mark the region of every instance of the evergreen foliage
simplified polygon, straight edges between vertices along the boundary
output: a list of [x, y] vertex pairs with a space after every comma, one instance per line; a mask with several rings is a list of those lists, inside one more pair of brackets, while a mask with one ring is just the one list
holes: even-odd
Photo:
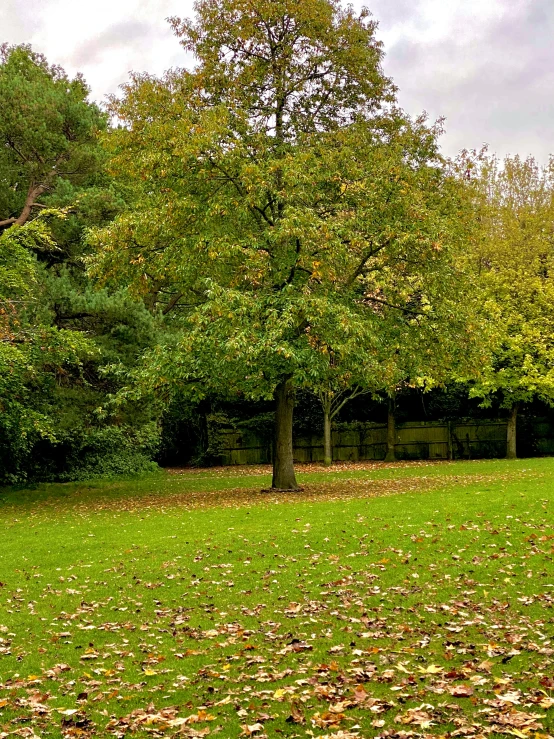
[[105, 224], [122, 208], [123, 197], [102, 170], [105, 157], [98, 136], [106, 127], [106, 116], [87, 100], [88, 90], [82, 79], [69, 80], [61, 68], [49, 66], [44, 58], [25, 47], [3, 47], [0, 62], [0, 135], [5, 144], [0, 153], [0, 482], [13, 482], [29, 479], [74, 479], [109, 474], [134, 472], [150, 468], [159, 442], [158, 413], [151, 407], [121, 407], [112, 410], [108, 399], [121, 385], [108, 366], [116, 364], [131, 366], [146, 345], [152, 345], [157, 328], [154, 318], [139, 301], [132, 300], [124, 289], [97, 291], [85, 272], [85, 230], [90, 227]]

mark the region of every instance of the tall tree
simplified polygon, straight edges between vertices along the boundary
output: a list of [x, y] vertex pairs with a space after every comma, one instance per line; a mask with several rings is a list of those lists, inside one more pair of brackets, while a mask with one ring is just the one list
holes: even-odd
[[141, 302], [133, 301], [125, 291], [95, 291], [85, 273], [83, 232], [90, 226], [107, 224], [124, 202], [101, 170], [105, 155], [99, 144], [99, 133], [106, 129], [106, 116], [87, 99], [88, 89], [80, 75], [73, 80], [28, 47], [3, 47], [0, 52], [0, 271], [0, 481], [12, 481], [37, 477], [75, 477], [103, 472], [129, 471], [152, 463], [140, 453], [143, 448], [150, 455], [159, 435], [152, 406], [137, 409], [119, 408], [115, 417], [106, 413], [108, 394], [120, 388], [121, 380], [106, 372], [107, 365], [119, 363], [128, 367], [151, 341], [158, 327]]
[[461, 170], [465, 172], [475, 196], [481, 235], [474, 248], [474, 267], [489, 297], [496, 336], [495, 347], [490, 361], [484, 365], [481, 379], [471, 387], [471, 396], [482, 398], [485, 406], [497, 401], [508, 413], [507, 444], [507, 458], [516, 458], [516, 428], [518, 412], [522, 404], [537, 398], [554, 406], [554, 285], [553, 278], [554, 256], [554, 159], [542, 168], [533, 158], [508, 157], [502, 162], [486, 154], [474, 155], [467, 154], [461, 161]]
[[295, 387], [318, 388], [329, 371], [328, 348], [357, 335], [359, 355], [373, 352], [377, 335], [385, 342], [390, 318], [399, 312], [417, 322], [427, 316], [436, 322], [460, 312], [455, 300], [458, 275], [450, 256], [462, 241], [465, 221], [460, 219], [459, 185], [446, 173], [437, 150], [437, 129], [407, 118], [395, 105], [395, 88], [381, 71], [382, 47], [375, 37], [376, 24], [365, 10], [359, 15], [335, 0], [197, 0], [195, 20], [171, 20], [184, 49], [194, 54], [197, 64], [193, 71], [170, 71], [161, 79], [135, 75], [125, 89], [123, 100], [112, 100], [112, 111], [124, 124], [108, 138], [113, 170], [135, 192], [132, 207], [92, 238], [96, 251], [90, 270], [108, 281], [122, 281], [167, 315], [168, 325], [175, 329], [174, 339], [149, 354], [137, 379], [144, 388], [162, 390], [182, 385], [196, 396], [221, 387], [249, 397], [273, 397], [277, 406], [273, 488], [297, 490], [292, 451], [292, 419]]
[[97, 132], [106, 128], [106, 119], [97, 106], [87, 101], [89, 91], [81, 76], [71, 80], [60, 67], [49, 65], [44, 57], [27, 46], [10, 46], [0, 45], [0, 182], [0, 228], [25, 224], [43, 205], [40, 200], [45, 193], [51, 193], [61, 181], [79, 183], [96, 169], [101, 152], [97, 145]]

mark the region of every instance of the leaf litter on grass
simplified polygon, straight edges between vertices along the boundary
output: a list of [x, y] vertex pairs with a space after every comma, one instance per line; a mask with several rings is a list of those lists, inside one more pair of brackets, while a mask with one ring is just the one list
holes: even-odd
[[[419, 474], [394, 478], [394, 469], [424, 472], [426, 467], [439, 467], [438, 463], [398, 463], [394, 466], [386, 465], [393, 475], [385, 478], [360, 477], [346, 478], [337, 474], [344, 471], [344, 465], [335, 470], [338, 479], [313, 482], [303, 482], [301, 492], [284, 492], [274, 493], [261, 490], [259, 483], [256, 487], [219, 487], [195, 489], [194, 486], [160, 491], [154, 482], [149, 493], [134, 493], [126, 497], [110, 495], [110, 490], [93, 497], [87, 495], [84, 499], [79, 488], [59, 498], [53, 497], [42, 502], [36, 516], [48, 512], [72, 511], [86, 514], [98, 511], [124, 511], [135, 513], [152, 510], [181, 508], [187, 510], [230, 507], [246, 507], [260, 505], [311, 502], [330, 502], [346, 500], [353, 498], [371, 498], [417, 492], [425, 493], [450, 487], [460, 488], [477, 484], [484, 486], [506, 482], [519, 478], [524, 481], [529, 475], [528, 469], [483, 475], [477, 466], [471, 473], [448, 476]], [[2, 512], [5, 516], [18, 514], [19, 506], [4, 505]], [[354, 467], [354, 471], [367, 468], [360, 463]], [[371, 465], [367, 471], [372, 471], [376, 465]], [[443, 469], [448, 469], [448, 464], [443, 464]]]
[[[509, 486], [510, 474], [471, 482], [507, 496], [501, 506], [473, 496], [471, 512], [455, 504], [471, 483], [459, 479], [455, 490], [373, 501], [330, 489], [317, 504], [308, 495], [296, 506], [281, 506], [278, 521], [272, 503], [260, 508], [258, 516], [267, 515], [270, 527], [259, 528], [233, 507], [212, 510], [212, 529], [188, 546], [158, 531], [168, 524], [165, 512], [149, 519], [151, 541], [129, 548], [127, 539], [94, 560], [80, 555], [60, 569], [57, 557], [1, 573], [7, 584], [0, 590], [0, 736], [116, 736], [331, 737], [335, 739], [374, 736], [390, 739], [435, 736], [477, 737], [501, 735], [542, 739], [552, 735], [554, 698], [553, 581], [554, 530], [543, 501], [530, 502]], [[100, 514], [103, 527], [110, 527], [109, 511], [78, 514], [82, 534]], [[114, 513], [113, 526], [137, 521], [136, 509]], [[201, 512], [193, 512], [198, 527], [204, 526]], [[412, 516], [414, 506], [425, 508], [423, 516]]]

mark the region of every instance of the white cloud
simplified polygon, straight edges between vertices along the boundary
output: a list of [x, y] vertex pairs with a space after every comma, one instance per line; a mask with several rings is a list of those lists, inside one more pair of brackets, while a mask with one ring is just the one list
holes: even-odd
[[[94, 99], [102, 100], [106, 94], [116, 92], [119, 85], [126, 81], [129, 71], [147, 71], [158, 75], [169, 67], [182, 64], [185, 56], [165, 19], [172, 15], [188, 15], [192, 10], [192, 0], [96, 0], [84, 3], [73, 0], [31, 0], [25, 4], [12, 0], [7, 28], [2, 29], [4, 40], [14, 43], [31, 43], [35, 49], [44, 53], [51, 62], [60, 64], [71, 74], [81, 71], [92, 89]], [[28, 17], [33, 19], [32, 25], [27, 23]]]
[[402, 6], [403, 1], [373, 0], [374, 14], [383, 21], [380, 30], [387, 52], [385, 68], [400, 88], [399, 98], [403, 106], [413, 114], [426, 109], [431, 118], [446, 117], [446, 131], [442, 144], [447, 153], [454, 154], [462, 148], [480, 147], [484, 143], [502, 156], [509, 153], [533, 154], [544, 161], [554, 149], [554, 132], [551, 125], [554, 109], [551, 92], [554, 85], [554, 61], [552, 51], [552, 37], [554, 30], [554, 3], [550, 0], [421, 0]]
[[[543, 160], [554, 147], [552, 87], [554, 79], [551, 38], [554, 32], [554, 1], [546, 0], [355, 0], [354, 6], [368, 5], [380, 23], [379, 35], [383, 39], [387, 53], [385, 68], [400, 88], [400, 103], [414, 115], [425, 109], [432, 118], [447, 116], [447, 134], [444, 139], [445, 150], [451, 154], [463, 147], [479, 146], [485, 142], [502, 155], [508, 152], [533, 153]], [[169, 67], [182, 66], [188, 61], [165, 20], [169, 15], [186, 16], [192, 13], [192, 0], [96, 0], [87, 3], [77, 0], [3, 0], [1, 40], [16, 43], [27, 42], [72, 74], [81, 70], [91, 87], [94, 99], [102, 100], [106, 94], [115, 92], [131, 70], [160, 74]]]

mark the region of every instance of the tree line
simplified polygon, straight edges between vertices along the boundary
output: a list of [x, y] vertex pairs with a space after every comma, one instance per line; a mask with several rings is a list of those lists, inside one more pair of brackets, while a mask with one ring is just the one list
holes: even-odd
[[171, 69], [161, 77], [134, 73], [104, 110], [89, 100], [89, 90], [80, 75], [74, 79], [26, 45], [0, 48], [0, 319], [0, 480], [69, 479], [151, 469], [168, 407], [179, 402], [193, 408], [209, 399], [274, 402], [274, 490], [297, 490], [292, 443], [295, 395], [308, 393], [320, 403], [328, 462], [333, 418], [357, 397], [387, 398], [392, 416], [396, 397], [407, 389], [461, 388], [485, 407], [497, 404], [509, 413], [507, 456], [515, 456], [517, 414], [523, 403], [554, 401], [551, 272], [554, 202], [554, 166], [515, 156], [501, 162], [487, 152], [463, 152], [453, 161], [440, 153], [441, 123], [408, 116], [398, 105], [394, 83], [383, 73], [383, 52], [372, 16], [332, 0], [197, 0], [193, 20], [170, 19], [176, 38], [196, 59], [192, 69]]

